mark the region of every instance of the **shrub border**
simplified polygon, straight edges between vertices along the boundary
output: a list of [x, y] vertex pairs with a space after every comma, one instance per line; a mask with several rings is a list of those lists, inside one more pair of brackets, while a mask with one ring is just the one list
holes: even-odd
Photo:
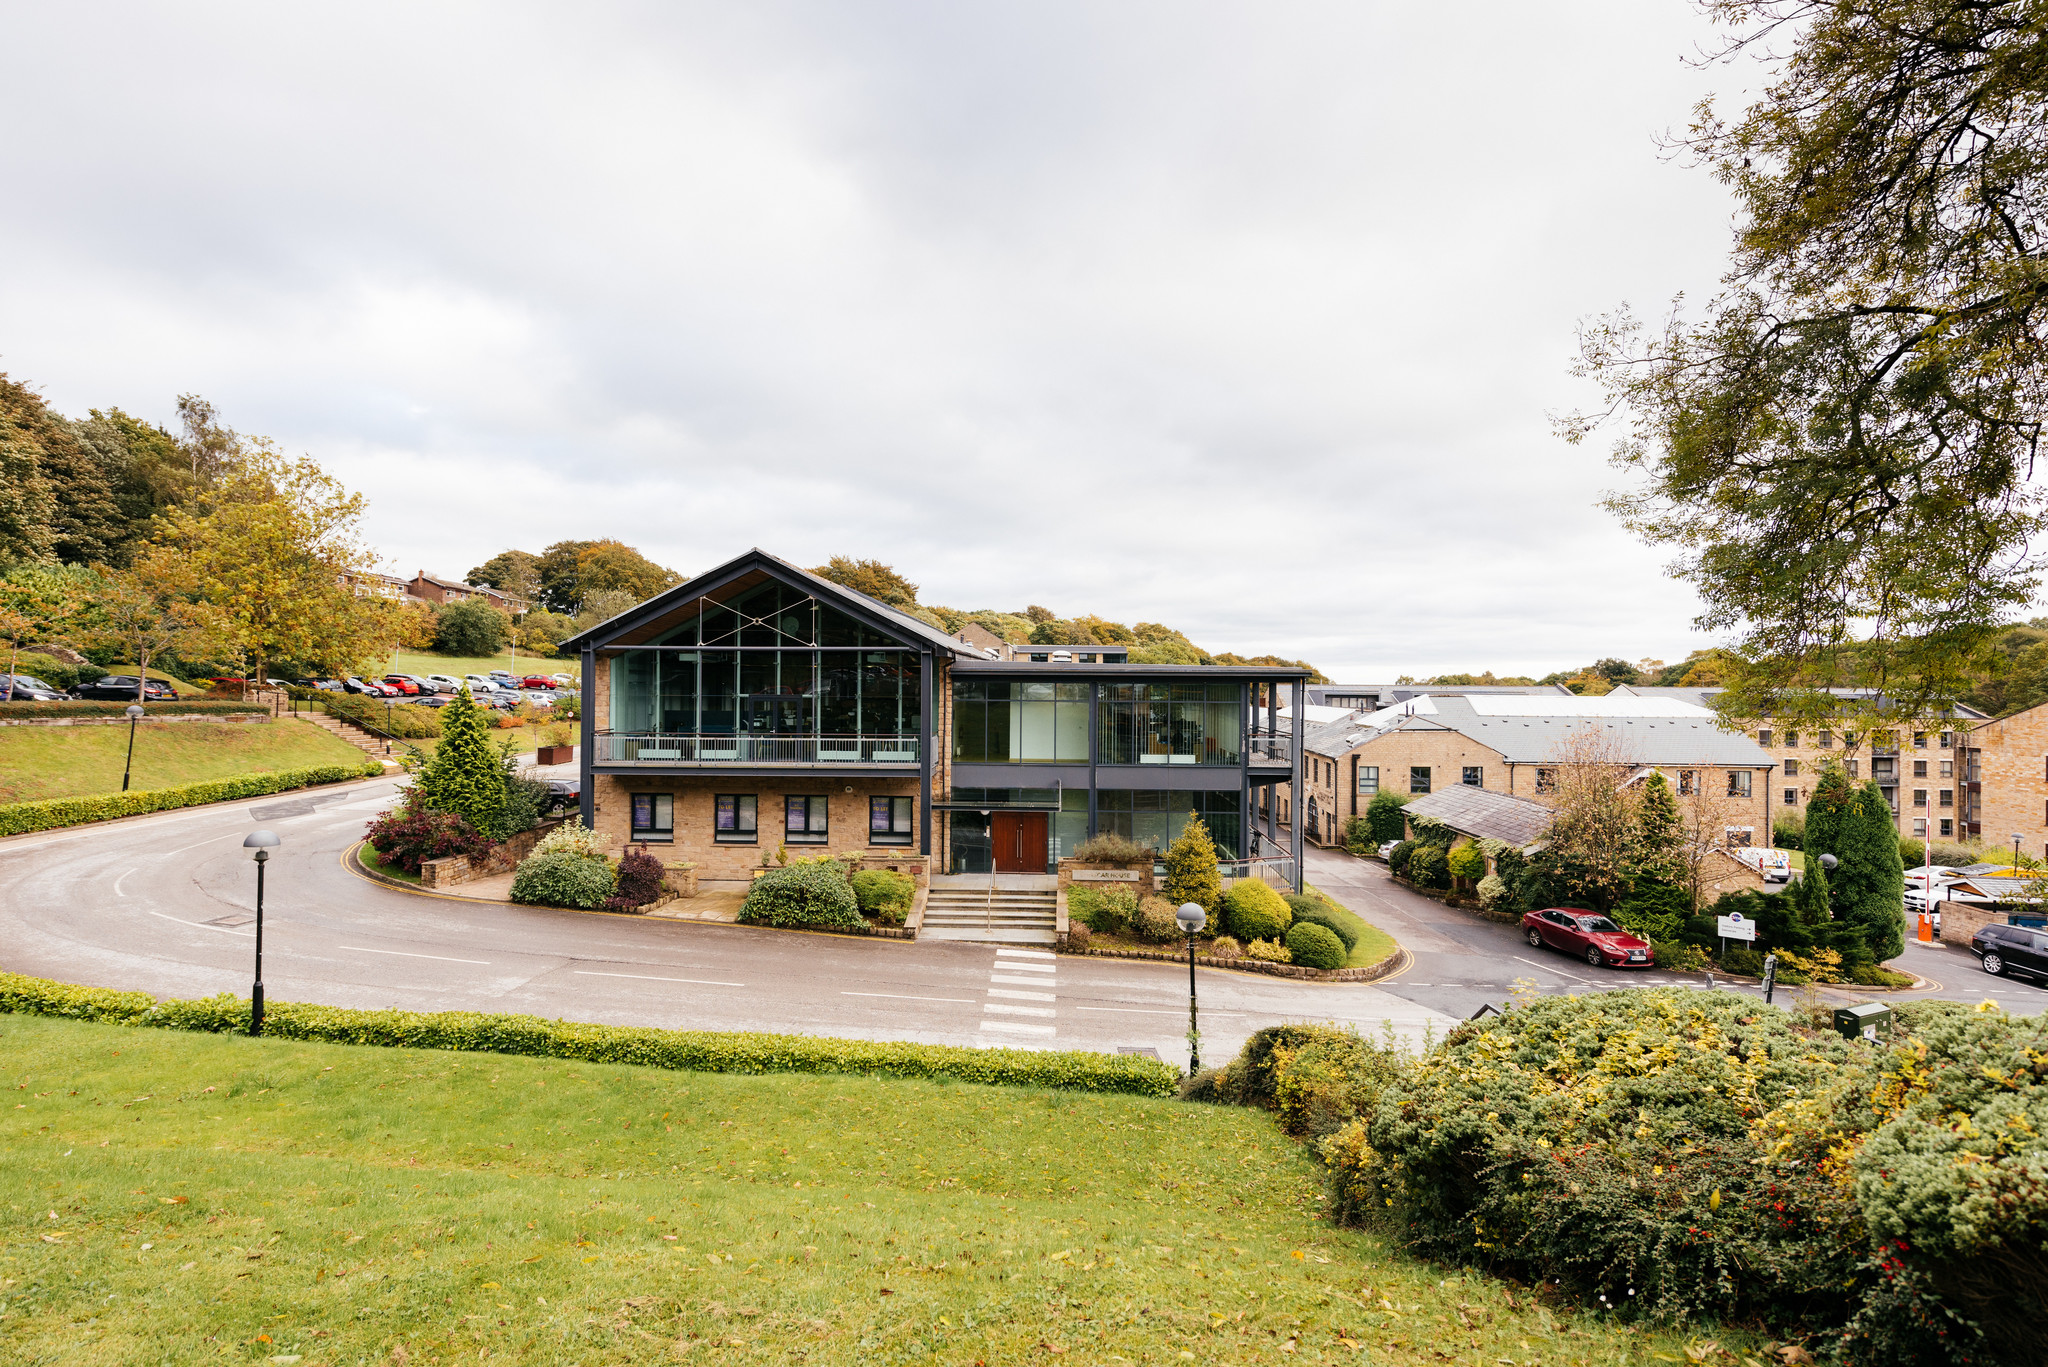
[[[1181, 1075], [1172, 1066], [1144, 1056], [885, 1042], [751, 1032], [688, 1031], [575, 1022], [508, 1013], [371, 1011], [269, 1000], [265, 1010], [265, 1035], [283, 1040], [521, 1055], [712, 1073], [813, 1073], [906, 1079], [951, 1078], [966, 1082], [1167, 1098], [1176, 1095]], [[247, 1032], [250, 1003], [226, 994], [202, 1000], [158, 1000], [148, 993], [76, 986], [0, 972], [0, 1013], [44, 1016], [125, 1026], [218, 1033]]]
[[0, 806], [0, 838], [273, 794], [305, 787], [384, 776], [383, 762], [367, 759], [357, 767], [334, 765], [245, 775], [170, 788], [74, 798], [47, 799]]
[[[1222, 959], [1198, 953], [1195, 958], [1196, 966], [1328, 982], [1373, 982], [1406, 970], [1412, 960], [1408, 951], [1397, 943], [1392, 953], [1372, 965], [1330, 970], [1320, 970], [1292, 964], [1283, 964], [1246, 958]], [[1069, 955], [1147, 960], [1184, 964], [1188, 961], [1185, 952], [1085, 947], [1080, 949], [1062, 943], [1056, 947], [1058, 953]]]

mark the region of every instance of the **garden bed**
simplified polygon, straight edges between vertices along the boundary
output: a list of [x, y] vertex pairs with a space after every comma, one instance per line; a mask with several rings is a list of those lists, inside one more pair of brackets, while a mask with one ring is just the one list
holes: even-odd
[[[1323, 970], [1244, 957], [1222, 958], [1197, 953], [1194, 960], [1197, 966], [1309, 980], [1335, 982], [1370, 982], [1386, 977], [1404, 965], [1407, 960], [1405, 952], [1396, 945], [1388, 955], [1373, 965]], [[1188, 958], [1185, 949], [1153, 948], [1078, 946], [1064, 941], [1056, 947], [1059, 953], [1069, 955], [1147, 960], [1185, 964]]]

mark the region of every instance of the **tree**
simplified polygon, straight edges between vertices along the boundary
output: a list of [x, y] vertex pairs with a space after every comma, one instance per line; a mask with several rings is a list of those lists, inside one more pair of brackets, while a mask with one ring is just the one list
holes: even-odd
[[445, 654], [475, 658], [492, 657], [504, 650], [510, 636], [510, 621], [503, 612], [480, 598], [445, 604], [436, 613], [434, 647]]
[[1407, 795], [1384, 790], [1375, 795], [1367, 804], [1365, 819], [1375, 846], [1404, 838], [1407, 826], [1402, 811], [1408, 800]]
[[1870, 958], [1880, 963], [1898, 957], [1904, 949], [1903, 866], [1894, 815], [1879, 786], [1871, 780], [1855, 792], [1842, 833], [1841, 847], [1835, 850], [1839, 862], [1830, 883], [1838, 919], [1857, 928]]
[[1672, 878], [1682, 863], [1681, 852], [1685, 837], [1685, 827], [1676, 797], [1669, 782], [1662, 772], [1653, 772], [1643, 783], [1637, 818], [1643, 870], [1654, 877]]
[[2030, 0], [1704, 0], [1703, 9], [1734, 32], [1719, 58], [1783, 54], [1763, 96], [1730, 123], [1706, 101], [1680, 146], [1736, 192], [1741, 214], [1723, 291], [1694, 319], [1677, 312], [1651, 334], [1625, 309], [1582, 329], [1578, 369], [1606, 388], [1606, 411], [1564, 419], [1563, 434], [1576, 442], [1614, 413], [1627, 414], [1613, 462], [1640, 479], [1608, 505], [1648, 541], [1678, 549], [1677, 571], [1703, 596], [1702, 630], [1737, 632], [1734, 715], [1826, 716], [1830, 683], [1880, 688], [1908, 714], [1927, 717], [1960, 693], [1999, 621], [2031, 600], [2038, 574], [2027, 544], [2048, 522], [2048, 502], [2033, 480], [2048, 382], [2048, 281], [2041, 269], [2048, 205], [2048, 81], [2042, 73], [2042, 10]]
[[447, 812], [464, 818], [474, 830], [494, 840], [504, 838], [507, 821], [507, 785], [503, 758], [490, 741], [485, 719], [465, 686], [441, 713], [442, 736], [435, 750], [422, 767], [412, 787], [409, 804], [414, 810]]
[[73, 427], [28, 389], [0, 374], [0, 443], [17, 443], [31, 455], [39, 479], [49, 494], [47, 525], [49, 554], [63, 563], [76, 564], [107, 560], [128, 531], [103, 465], [79, 441]]
[[263, 679], [269, 662], [287, 660], [347, 672], [390, 648], [393, 627], [380, 605], [343, 587], [343, 576], [367, 572], [372, 559], [357, 537], [364, 502], [306, 458], [287, 459], [266, 442], [247, 443], [203, 501], [169, 507], [157, 520], [152, 546], [178, 558], [190, 579], [193, 598], [215, 605], [224, 617], [224, 644], [253, 661], [254, 678]]
[[405, 602], [391, 605], [390, 629], [396, 648], [417, 651], [431, 650], [435, 647], [438, 629], [438, 617], [432, 605], [416, 602]]
[[496, 588], [530, 604], [539, 598], [541, 586], [539, 568], [540, 556], [516, 549], [507, 549], [467, 573], [465, 582], [472, 585]]
[[918, 586], [897, 573], [892, 567], [875, 559], [856, 559], [843, 555], [833, 555], [826, 565], [813, 568], [812, 573], [898, 609], [908, 608], [917, 604]]
[[1164, 889], [1165, 896], [1175, 907], [1191, 902], [1202, 907], [1212, 918], [1223, 894], [1216, 847], [1200, 817], [1191, 811], [1180, 836], [1173, 841], [1164, 856], [1167, 877]]
[[572, 616], [585, 611], [590, 596], [599, 593], [627, 594], [635, 604], [681, 581], [682, 575], [654, 564], [632, 548], [614, 540], [570, 540], [555, 543], [544, 550], [536, 564], [539, 587], [539, 604], [554, 612]]
[[161, 547], [150, 547], [123, 571], [95, 566], [97, 580], [83, 614], [87, 638], [118, 647], [134, 660], [138, 677], [137, 701], [141, 703], [151, 660], [174, 650], [197, 654], [210, 652], [232, 639], [233, 626], [228, 613], [215, 604], [199, 598], [199, 581], [191, 564], [178, 553]]
[[1571, 886], [1601, 910], [1611, 906], [1626, 893], [1647, 862], [1642, 843], [1641, 786], [1625, 783], [1635, 767], [1612, 735], [1602, 729], [1586, 728], [1567, 735], [1554, 749], [1552, 804], [1554, 816], [1545, 842], [1555, 866]]
[[172, 504], [191, 501], [207, 488], [191, 472], [189, 459], [175, 438], [163, 429], [134, 418], [117, 408], [91, 410], [89, 418], [71, 424], [79, 443], [103, 469], [123, 526], [119, 538], [109, 545], [106, 559], [115, 566], [127, 565], [137, 544], [148, 536], [153, 517]]
[[244, 452], [244, 443], [241, 436], [223, 423], [213, 405], [198, 395], [182, 394], [175, 403], [185, 432], [178, 448], [188, 463], [192, 480], [199, 486], [211, 485], [239, 464]]
[[24, 641], [36, 641], [73, 619], [81, 605], [83, 595], [79, 575], [37, 566], [18, 566], [0, 578], [0, 635], [6, 636], [9, 652], [3, 700], [13, 702], [14, 678], [19, 650]]

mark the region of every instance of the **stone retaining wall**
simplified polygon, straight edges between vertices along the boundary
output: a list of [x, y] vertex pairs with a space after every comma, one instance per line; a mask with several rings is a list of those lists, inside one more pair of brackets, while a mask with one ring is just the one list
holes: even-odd
[[[1377, 964], [1359, 968], [1320, 970], [1298, 965], [1275, 963], [1247, 958], [1218, 958], [1197, 953], [1195, 963], [1199, 966], [1268, 974], [1274, 976], [1329, 982], [1371, 982], [1387, 976], [1399, 967], [1405, 958], [1404, 952], [1398, 949]], [[1063, 943], [1057, 946], [1058, 952], [1069, 955], [1136, 959], [1185, 964], [1188, 958], [1185, 952], [1158, 951], [1137, 949], [1079, 948]]]
[[[276, 719], [268, 712], [236, 712], [238, 713], [164, 715], [151, 713], [140, 720], [147, 723], [270, 723]], [[0, 718], [0, 726], [29, 726], [62, 727], [102, 725], [111, 726], [125, 726], [129, 721], [124, 715], [68, 718]]]
[[424, 887], [446, 887], [512, 871], [534, 848], [542, 838], [562, 822], [562, 818], [549, 818], [535, 828], [495, 844], [480, 858], [460, 855], [421, 862], [421, 882]]

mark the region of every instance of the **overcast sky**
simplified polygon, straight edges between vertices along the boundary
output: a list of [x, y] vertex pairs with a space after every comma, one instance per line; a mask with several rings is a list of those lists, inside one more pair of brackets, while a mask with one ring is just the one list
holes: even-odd
[[6, 4], [0, 10], [8, 73], [0, 85], [0, 366], [70, 415], [113, 404], [173, 427], [178, 392], [206, 395], [233, 426], [308, 452], [371, 500], [367, 532], [394, 570], [461, 574], [503, 548], [610, 535], [689, 572], [756, 545], [808, 565], [840, 552], [890, 561], [935, 602], [1167, 622], [1211, 650], [1279, 651], [1355, 681], [1463, 669], [1548, 671], [1605, 656], [1678, 658], [1694, 647], [1692, 595], [1595, 505], [1617, 478], [1601, 449], [1564, 446], [1545, 417], [1593, 397], [1567, 374], [1575, 322], [1627, 300], [1654, 316], [1676, 292], [1711, 293], [1729, 244], [1729, 201], [1704, 172], [1661, 157], [1655, 143], [1709, 87], [1733, 92], [1754, 74], [1681, 64], [1712, 33], [1684, 0], [1415, 4], [947, 3], [378, 6]]

